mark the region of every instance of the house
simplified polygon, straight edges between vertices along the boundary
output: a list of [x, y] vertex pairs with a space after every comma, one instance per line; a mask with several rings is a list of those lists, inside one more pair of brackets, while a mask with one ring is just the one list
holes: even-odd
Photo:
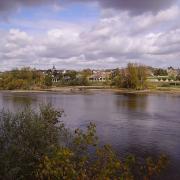
[[89, 81], [96, 82], [104, 82], [110, 79], [111, 72], [101, 71], [97, 71], [95, 70], [91, 73], [93, 74], [89, 77]]
[[180, 68], [176, 69], [177, 73], [177, 76], [180, 76], [180, 69], [178, 69]]
[[60, 79], [56, 76], [52, 75], [52, 81], [53, 83], [57, 83], [59, 80]]
[[167, 72], [169, 77], [176, 77], [178, 75], [178, 71], [172, 67], [168, 67]]

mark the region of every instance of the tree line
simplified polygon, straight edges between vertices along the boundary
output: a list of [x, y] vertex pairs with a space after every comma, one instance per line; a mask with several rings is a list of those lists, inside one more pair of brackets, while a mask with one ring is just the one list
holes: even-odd
[[40, 87], [44, 85], [45, 84], [44, 77], [41, 72], [34, 70], [36, 69], [27, 68], [23, 68], [21, 69], [15, 69], [11, 71], [2, 73], [2, 74], [0, 77], [0, 89], [7, 90], [22, 89], [27, 90], [31, 89], [36, 86], [36, 87]]
[[[3, 90], [10, 90], [21, 89], [26, 90], [37, 89], [41, 89], [48, 88], [54, 85], [57, 86], [73, 86], [82, 85], [84, 86], [89, 85], [88, 79], [88, 72], [84, 69], [80, 74], [76, 71], [69, 71], [64, 74], [55, 72], [48, 71], [44, 73], [35, 69], [27, 68], [23, 68], [21, 69], [17, 69], [7, 72], [2, 73], [0, 76], [0, 89]], [[54, 83], [53, 81], [53, 77], [55, 77], [58, 79], [58, 83]]]
[[[17, 69], [7, 72], [2, 73], [0, 76], [0, 89], [9, 90], [19, 89], [30, 90], [28, 89], [47, 88], [53, 86], [53, 85], [58, 86], [87, 86], [92, 84], [88, 79], [91, 74], [92, 76], [92, 71], [88, 69], [84, 70], [80, 72], [74, 71], [68, 71], [64, 74], [56, 71], [52, 72], [53, 71], [49, 70], [45, 73], [42, 72], [35, 69], [27, 68], [23, 68], [21, 69]], [[114, 71], [111, 75], [110, 79], [106, 80], [108, 81], [103, 83], [105, 84], [121, 88], [142, 89], [148, 88], [147, 87], [146, 81], [147, 77], [147, 73], [146, 72], [147, 70], [145, 66], [136, 64], [129, 63], [127, 67], [127, 68], [120, 70], [118, 69]], [[52, 78], [56, 78], [59, 82], [54, 83]]]

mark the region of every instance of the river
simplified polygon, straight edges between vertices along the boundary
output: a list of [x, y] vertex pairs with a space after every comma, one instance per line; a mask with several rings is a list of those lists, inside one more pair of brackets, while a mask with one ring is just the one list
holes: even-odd
[[116, 152], [123, 156], [129, 153], [132, 153], [141, 157], [152, 155], [152, 156], [164, 153], [168, 155], [170, 160], [170, 167], [166, 174], [166, 179], [180, 179], [180, 95], [160, 94], [119, 94], [114, 92], [98, 91], [88, 91], [90, 92], [72, 93], [59, 93], [52, 92], [30, 93], [22, 93], [0, 92], [0, 108], [7, 109], [13, 111], [20, 111], [26, 106], [30, 106], [35, 109], [42, 103], [50, 103], [55, 107], [59, 109], [63, 109], [65, 112], [62, 119], [69, 128], [82, 128], [84, 129], [89, 122], [94, 122], [97, 126], [98, 135], [101, 143], [108, 143], [112, 145]]

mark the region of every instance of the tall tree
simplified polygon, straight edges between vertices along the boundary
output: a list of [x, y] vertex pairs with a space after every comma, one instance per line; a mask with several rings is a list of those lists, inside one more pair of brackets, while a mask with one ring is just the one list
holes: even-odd
[[127, 81], [126, 85], [127, 83], [127, 88], [137, 89], [137, 90], [141, 89], [145, 89], [146, 85], [147, 75], [147, 68], [145, 66], [132, 63], [129, 63], [127, 69], [127, 76], [126, 81]]

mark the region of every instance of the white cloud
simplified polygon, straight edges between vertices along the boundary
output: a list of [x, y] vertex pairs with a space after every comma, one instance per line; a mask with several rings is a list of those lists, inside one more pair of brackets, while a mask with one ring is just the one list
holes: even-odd
[[[0, 70], [5, 70], [17, 67], [28, 66], [39, 68], [49, 68], [54, 64], [59, 68], [77, 68], [77, 69], [90, 67], [91, 68], [111, 68], [123, 66], [130, 61], [143, 63], [148, 65], [159, 66], [166, 66], [173, 65], [180, 66], [180, 24], [178, 24], [178, 19], [180, 15], [180, 11], [179, 8], [175, 6], [155, 14], [145, 14], [133, 17], [129, 16], [127, 12], [122, 12], [118, 13], [114, 11], [103, 11], [101, 19], [93, 25], [89, 26], [79, 26], [79, 24], [71, 24], [55, 21], [58, 23], [50, 23], [46, 20], [47, 27], [45, 33], [34, 34], [30, 32], [26, 32], [18, 29], [11, 29], [7, 32], [2, 30], [0, 32], [1, 41], [0, 46]], [[44, 21], [43, 19], [42, 22], [37, 22], [35, 28], [39, 28], [37, 24], [40, 24], [40, 30]], [[162, 24], [166, 24], [166, 28], [162, 29]], [[34, 23], [28, 22], [33, 27]]]
[[178, 17], [180, 16], [180, 11], [178, 6], [174, 6], [166, 10], [162, 11], [162, 10], [157, 13], [156, 15], [150, 14], [145, 14], [138, 16], [134, 18], [134, 21], [137, 22], [137, 28], [140, 29], [148, 29], [155, 26], [162, 25], [162, 23], [166, 23], [167, 22], [172, 21]]

